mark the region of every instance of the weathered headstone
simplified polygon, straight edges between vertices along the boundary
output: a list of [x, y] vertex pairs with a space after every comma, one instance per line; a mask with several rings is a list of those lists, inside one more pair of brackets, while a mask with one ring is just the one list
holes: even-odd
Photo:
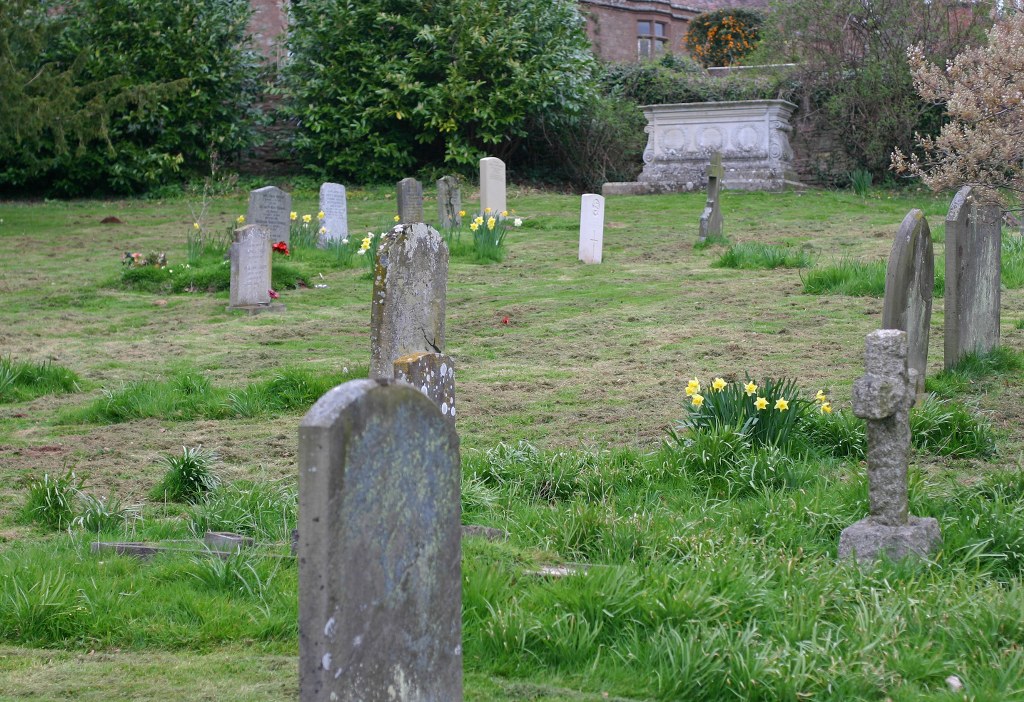
[[393, 364], [395, 379], [408, 383], [432, 400], [440, 409], [443, 416], [454, 422], [455, 416], [455, 393], [454, 362], [450, 356], [440, 353], [417, 352], [399, 357]]
[[708, 180], [706, 205], [700, 218], [699, 229], [699, 242], [704, 242], [710, 237], [721, 237], [723, 232], [723, 221], [719, 202], [721, 183], [724, 176], [721, 152], [715, 151], [712, 156], [707, 171]]
[[489, 214], [496, 215], [507, 210], [506, 187], [506, 168], [503, 161], [495, 157], [485, 157], [479, 161], [480, 175], [480, 202], [481, 214], [486, 213], [489, 207]]
[[954, 198], [946, 217], [945, 248], [944, 348], [944, 368], [953, 367], [964, 355], [973, 352], [989, 352], [1000, 343], [1001, 210], [998, 205], [976, 203], [970, 187], [963, 187]]
[[445, 346], [445, 311], [449, 252], [444, 240], [436, 230], [422, 223], [398, 225], [385, 235], [378, 251], [371, 304], [371, 349], [370, 378], [393, 378], [394, 361], [400, 357], [415, 352], [443, 353]]
[[437, 182], [438, 221], [441, 228], [450, 228], [458, 222], [458, 212], [462, 209], [461, 202], [461, 194], [458, 180], [454, 175], [441, 177]]
[[344, 186], [336, 183], [322, 183], [319, 194], [319, 206], [324, 215], [320, 225], [327, 231], [321, 238], [321, 244], [326, 245], [334, 241], [339, 241], [347, 237], [348, 233], [347, 204], [346, 190]]
[[291, 195], [274, 186], [268, 186], [250, 191], [246, 220], [246, 224], [259, 226], [266, 232], [272, 243], [283, 242], [290, 243], [290, 227]]
[[234, 231], [234, 241], [229, 248], [230, 270], [229, 310], [240, 309], [254, 313], [270, 307], [272, 241], [262, 226], [246, 225]]
[[581, 206], [578, 259], [587, 264], [602, 263], [603, 247], [604, 212], [605, 200], [601, 195], [591, 194], [583, 194]]
[[913, 209], [906, 216], [901, 224], [894, 241], [887, 267], [882, 320], [882, 328], [907, 331], [908, 349], [908, 367], [916, 372], [915, 398], [920, 398], [924, 394], [934, 281], [934, 261], [932, 241], [928, 224], [921, 210]]
[[299, 607], [300, 698], [301, 702], [461, 702], [462, 696], [460, 498], [459, 442], [453, 426], [431, 401], [407, 385], [390, 380], [353, 380], [331, 390], [315, 404], [299, 425]]
[[423, 206], [423, 193], [422, 184], [414, 178], [405, 178], [397, 183], [397, 202], [399, 221], [405, 225], [424, 221]]
[[867, 466], [869, 486], [869, 516], [841, 531], [838, 551], [840, 559], [853, 555], [858, 561], [870, 560], [884, 555], [894, 560], [909, 555], [929, 555], [941, 542], [940, 529], [936, 519], [912, 517], [908, 514], [907, 473], [910, 444], [909, 410], [915, 399], [915, 372], [907, 367], [907, 333], [901, 330], [885, 329], [874, 331], [867, 336], [865, 359], [865, 375], [855, 381], [853, 388], [853, 408], [855, 415], [867, 421]]

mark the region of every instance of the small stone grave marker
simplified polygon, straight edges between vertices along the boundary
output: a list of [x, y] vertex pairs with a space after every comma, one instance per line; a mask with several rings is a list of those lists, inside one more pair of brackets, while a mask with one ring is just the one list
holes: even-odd
[[430, 400], [408, 385], [391, 380], [354, 380], [325, 393], [302, 420], [299, 429], [299, 607], [300, 701], [308, 702], [459, 702], [462, 698], [460, 498], [459, 442], [453, 426]]
[[370, 378], [393, 378], [395, 360], [410, 353], [419, 352], [443, 353], [445, 346], [445, 311], [449, 252], [443, 239], [436, 230], [423, 223], [398, 225], [385, 234], [378, 250], [371, 305], [371, 349]]
[[327, 231], [320, 239], [321, 245], [325, 246], [335, 241], [340, 241], [348, 236], [347, 201], [346, 190], [344, 186], [336, 183], [322, 183], [319, 194], [319, 206], [324, 215], [320, 225]]
[[255, 225], [246, 225], [234, 231], [234, 240], [229, 249], [230, 275], [229, 310], [243, 310], [253, 314], [266, 311], [283, 309], [283, 305], [278, 304], [272, 305], [270, 294], [271, 286], [271, 239], [263, 228]]
[[716, 151], [712, 155], [707, 171], [708, 184], [706, 205], [700, 218], [699, 235], [698, 242], [704, 242], [710, 237], [721, 237], [723, 233], [723, 221], [719, 202], [721, 185], [724, 174], [721, 152]]
[[882, 320], [882, 328], [907, 331], [908, 349], [908, 366], [916, 372], [915, 398], [920, 398], [924, 393], [927, 362], [929, 334], [934, 283], [934, 261], [932, 241], [928, 224], [921, 209], [913, 209], [906, 216], [900, 226], [893, 244], [887, 267]]
[[972, 352], [986, 353], [1000, 344], [1001, 210], [998, 205], [977, 203], [970, 187], [963, 187], [954, 198], [946, 217], [945, 250], [944, 344], [944, 367], [949, 370], [965, 355]]
[[405, 178], [398, 182], [396, 190], [399, 222], [405, 224], [410, 224], [424, 221], [422, 184], [414, 178]]
[[458, 222], [458, 212], [462, 209], [461, 202], [461, 193], [458, 180], [455, 176], [448, 175], [441, 178], [437, 182], [438, 220], [440, 228], [450, 228]]
[[274, 186], [268, 186], [250, 191], [248, 207], [246, 218], [246, 224], [259, 226], [264, 229], [272, 243], [281, 242], [290, 243], [290, 225], [291, 195]]
[[438, 353], [416, 352], [399, 357], [394, 363], [394, 378], [409, 384], [431, 399], [440, 408], [442, 415], [454, 422], [455, 416], [455, 388], [453, 359], [449, 355]]
[[583, 194], [581, 206], [578, 259], [588, 264], [598, 264], [602, 262], [605, 199], [601, 195], [593, 194]]
[[909, 411], [915, 399], [915, 372], [907, 367], [907, 333], [901, 330], [885, 329], [874, 331], [866, 337], [865, 374], [855, 382], [853, 389], [853, 408], [855, 415], [865, 419], [867, 424], [867, 466], [869, 486], [869, 516], [841, 531], [838, 552], [841, 559], [852, 555], [860, 562], [883, 556], [896, 560], [908, 555], [926, 556], [934, 551], [942, 541], [939, 526], [935, 519], [914, 517], [908, 514], [907, 475], [910, 440]]
[[500, 213], [507, 210], [506, 187], [506, 169], [505, 164], [502, 160], [495, 157], [485, 157], [479, 161], [480, 175], [480, 200], [481, 214], [485, 214], [490, 207], [490, 214], [496, 216]]

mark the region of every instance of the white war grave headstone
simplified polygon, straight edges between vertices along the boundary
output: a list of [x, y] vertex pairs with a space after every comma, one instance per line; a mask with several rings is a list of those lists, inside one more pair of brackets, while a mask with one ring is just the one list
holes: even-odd
[[503, 161], [495, 157], [485, 157], [479, 161], [480, 201], [481, 214], [486, 217], [486, 213], [496, 217], [502, 212], [507, 211], [506, 182], [506, 167]]
[[371, 349], [370, 378], [393, 378], [395, 360], [410, 353], [419, 352], [445, 353], [445, 313], [449, 252], [444, 240], [436, 230], [423, 223], [398, 225], [384, 235], [378, 251], [371, 304]]
[[392, 380], [352, 380], [327, 392], [308, 412], [299, 425], [299, 685], [301, 702], [462, 702], [460, 472], [459, 440], [453, 425], [427, 397], [405, 383]]
[[908, 366], [916, 372], [915, 402], [924, 394], [934, 282], [934, 261], [932, 241], [928, 224], [921, 209], [913, 209], [905, 216], [896, 235], [887, 265], [882, 320], [882, 329], [898, 329], [907, 332], [908, 352]]
[[591, 264], [602, 263], [605, 200], [603, 196], [595, 194], [583, 194], [581, 204], [578, 259], [584, 263]]
[[270, 238], [272, 243], [283, 242], [290, 243], [290, 227], [291, 195], [275, 186], [268, 186], [250, 191], [246, 220], [246, 224], [260, 226]]
[[325, 246], [335, 241], [340, 241], [348, 236], [347, 198], [345, 186], [334, 183], [323, 183], [320, 188], [319, 195], [319, 206], [324, 215], [320, 225], [327, 231], [320, 239], [321, 246]]

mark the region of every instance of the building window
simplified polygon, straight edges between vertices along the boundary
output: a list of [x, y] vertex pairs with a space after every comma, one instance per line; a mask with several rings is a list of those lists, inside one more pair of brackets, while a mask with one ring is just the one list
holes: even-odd
[[638, 57], [643, 58], [649, 58], [660, 54], [664, 52], [666, 45], [666, 23], [643, 20], [637, 21], [637, 33], [638, 37], [637, 44]]

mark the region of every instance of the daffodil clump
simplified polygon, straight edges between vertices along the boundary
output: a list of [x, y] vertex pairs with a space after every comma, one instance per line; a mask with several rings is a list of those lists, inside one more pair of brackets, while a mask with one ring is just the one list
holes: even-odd
[[449, 226], [439, 226], [438, 230], [444, 239], [449, 250], [450, 254], [454, 254], [457, 248], [461, 248], [461, 236], [464, 226], [464, 222], [467, 214], [466, 210], [459, 210]]
[[316, 222], [313, 214], [304, 214], [300, 217], [297, 212], [293, 211], [289, 214], [290, 222], [290, 248], [295, 249], [303, 249], [318, 248], [328, 235], [328, 231], [323, 225], [325, 214], [322, 210], [316, 214]]
[[721, 377], [715, 377], [705, 384], [697, 378], [690, 379], [685, 390], [687, 415], [678, 429], [698, 432], [723, 427], [734, 428], [744, 435], [754, 447], [766, 445], [782, 447], [788, 445], [793, 437], [793, 431], [807, 412], [815, 405], [820, 413], [832, 413], [831, 405], [823, 390], [819, 390], [813, 403], [801, 398], [795, 381], [789, 379], [766, 379], [760, 383], [748, 378], [743, 381], [728, 381]]
[[510, 228], [518, 228], [522, 226], [523, 220], [519, 217], [513, 217], [513, 212], [507, 210], [499, 212], [494, 212], [489, 208], [485, 208], [484, 212], [476, 216], [469, 224], [469, 228], [474, 238], [474, 252], [477, 259], [484, 260], [501, 261], [504, 257], [504, 246], [505, 238]]

